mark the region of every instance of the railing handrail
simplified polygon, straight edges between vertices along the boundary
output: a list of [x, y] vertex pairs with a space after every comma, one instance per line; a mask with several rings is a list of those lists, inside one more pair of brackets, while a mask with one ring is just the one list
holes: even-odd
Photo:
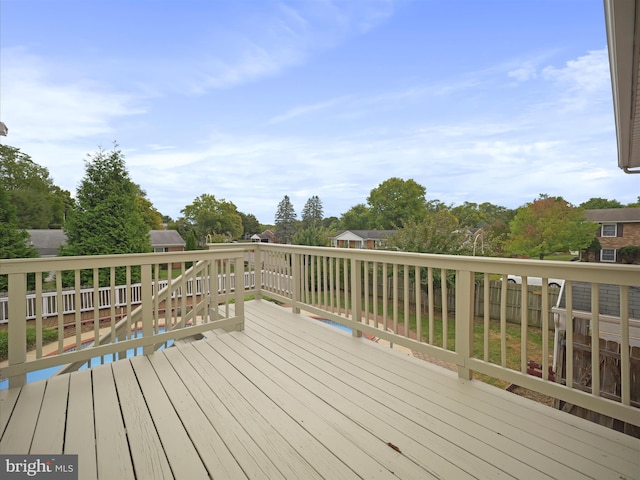
[[[27, 372], [70, 363], [80, 365], [97, 356], [115, 352], [123, 352], [132, 348], [143, 347], [143, 354], [153, 353], [156, 344], [218, 328], [242, 329], [244, 325], [244, 288], [232, 290], [231, 268], [233, 264], [242, 265], [243, 249], [228, 249], [224, 251], [169, 252], [144, 254], [79, 257], [63, 257], [51, 259], [22, 259], [0, 260], [0, 274], [8, 275], [9, 321], [9, 353], [8, 366], [0, 368], [0, 374], [9, 380], [9, 387], [25, 385]], [[64, 333], [58, 328], [58, 352], [52, 356], [42, 357], [42, 314], [38, 312], [36, 320], [37, 348], [36, 360], [27, 360], [25, 307], [27, 276], [35, 273], [36, 291], [36, 308], [41, 311], [42, 281], [39, 273], [52, 272], [75, 271], [75, 352], [62, 353]], [[131, 291], [131, 267], [138, 267], [141, 274], [140, 307], [133, 307], [130, 294], [127, 296], [126, 317], [115, 324], [115, 306], [111, 306], [111, 330], [108, 335], [102, 335], [97, 316], [94, 322], [95, 339], [111, 337], [111, 342], [117, 341], [118, 345], [98, 345], [102, 340], [95, 342], [91, 348], [82, 349], [80, 305], [80, 271], [87, 270], [93, 271], [93, 282], [98, 283], [100, 269], [109, 269], [113, 272], [126, 266], [127, 291]], [[186, 262], [200, 263], [196, 270], [188, 269], [189, 275], [201, 268], [209, 269], [205, 276], [210, 279], [214, 276], [211, 272], [217, 272], [218, 281], [214, 288], [209, 287], [206, 297], [188, 306], [185, 299], [188, 288]], [[163, 265], [169, 266], [181, 262], [184, 277], [170, 280], [169, 285], [160, 292], [151, 292], [153, 269]], [[165, 317], [165, 333], [159, 333], [158, 302], [160, 297], [171, 296], [177, 289], [183, 289], [183, 299], [172, 306], [171, 317]], [[135, 317], [140, 322], [142, 338], [134, 338], [129, 335], [128, 329]], [[58, 302], [62, 296], [61, 282], [57, 281]], [[111, 276], [111, 290], [115, 293], [115, 276]], [[192, 318], [194, 322], [186, 328], [185, 318]], [[59, 312], [59, 327], [61, 327], [63, 313]], [[224, 275], [220, 292], [220, 272]], [[197, 325], [195, 321], [196, 311], [200, 317]], [[220, 301], [225, 306], [224, 311], [219, 308]], [[99, 308], [94, 302], [94, 312], [98, 312]], [[94, 296], [100, 293], [94, 289]], [[233, 309], [228, 305], [234, 303]]]

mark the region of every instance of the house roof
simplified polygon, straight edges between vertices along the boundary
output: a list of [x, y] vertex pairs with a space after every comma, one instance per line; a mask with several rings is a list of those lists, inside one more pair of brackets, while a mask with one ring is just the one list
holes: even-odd
[[640, 47], [640, 3], [634, 0], [604, 0], [607, 38], [611, 75], [618, 153], [618, 166], [628, 173], [640, 173], [640, 118], [637, 113], [640, 109]]
[[586, 216], [589, 221], [601, 223], [605, 222], [626, 223], [640, 223], [640, 207], [634, 207], [632, 208], [623, 208], [601, 209], [586, 210]]
[[26, 230], [30, 237], [29, 245], [33, 246], [41, 257], [52, 256], [57, 256], [59, 248], [66, 240], [66, 236], [63, 230], [55, 229], [50, 230], [48, 229], [34, 229], [30, 230]]
[[[36, 249], [41, 257], [50, 256], [56, 256], [60, 247], [66, 240], [66, 236], [63, 230], [35, 229], [31, 230], [26, 230], [30, 237], [30, 245]], [[152, 247], [184, 247], [186, 243], [177, 231], [173, 230], [151, 230], [150, 233]]]
[[335, 238], [339, 238], [345, 234], [350, 233], [364, 240], [374, 240], [385, 239], [393, 235], [398, 232], [395, 230], [342, 230], [344, 231], [339, 231]]
[[183, 247], [187, 244], [185, 241], [176, 230], [150, 230], [151, 243], [153, 247]]

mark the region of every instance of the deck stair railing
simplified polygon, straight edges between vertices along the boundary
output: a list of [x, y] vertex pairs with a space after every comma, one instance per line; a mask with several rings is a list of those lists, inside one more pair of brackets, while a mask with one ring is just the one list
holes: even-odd
[[[8, 276], [9, 348], [7, 366], [0, 368], [0, 379], [9, 378], [9, 388], [25, 384], [27, 372], [69, 364], [68, 370], [73, 370], [95, 358], [103, 362], [106, 355], [125, 356], [127, 351], [135, 353], [141, 348], [143, 354], [150, 354], [165, 343], [216, 329], [242, 329], [244, 325], [244, 289], [233, 289], [232, 271], [243, 263], [243, 250], [229, 249], [225, 251], [170, 252], [147, 254], [0, 260], [0, 275]], [[61, 301], [64, 272], [72, 272], [75, 306], [74, 336], [65, 339], [64, 312], [58, 311], [57, 341], [53, 353], [47, 356], [43, 338], [43, 285], [42, 276], [54, 271], [56, 282], [57, 303]], [[92, 285], [99, 285], [107, 273], [111, 298], [115, 298], [117, 272], [124, 272], [126, 293], [125, 316], [119, 322], [115, 303], [110, 304], [107, 327], [95, 320], [92, 331], [85, 332], [80, 306], [82, 284], [86, 279], [82, 272], [88, 272]], [[30, 322], [35, 326], [35, 350], [27, 356], [25, 301], [28, 283], [35, 291], [36, 319]], [[181, 263], [181, 276], [169, 281], [167, 286], [154, 293], [152, 286], [160, 284], [161, 271], [169, 269], [176, 263]], [[177, 295], [178, 291], [187, 292], [187, 283], [195, 280], [198, 275], [206, 283], [199, 296]], [[134, 306], [132, 292], [133, 279], [140, 274], [140, 306]], [[100, 291], [96, 287], [93, 291], [94, 319], [100, 319]], [[88, 333], [95, 339], [87, 345], [83, 340]], [[187, 268], [186, 263], [192, 263], [195, 267]], [[218, 278], [217, 285], [210, 280]]]

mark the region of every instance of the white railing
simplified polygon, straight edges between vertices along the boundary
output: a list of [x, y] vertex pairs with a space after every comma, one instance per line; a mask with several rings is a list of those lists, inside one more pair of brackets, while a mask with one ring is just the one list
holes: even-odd
[[[96, 257], [0, 261], [0, 274], [9, 274], [9, 366], [0, 369], [0, 375], [14, 378], [12, 386], [22, 384], [26, 372], [55, 365], [85, 362], [91, 356], [123, 351], [115, 341], [128, 341], [131, 347], [145, 347], [146, 354], [162, 343], [213, 328], [243, 328], [243, 295], [267, 296], [291, 306], [296, 313], [302, 310], [350, 327], [354, 336], [368, 335], [454, 364], [463, 380], [479, 374], [520, 386], [640, 427], [638, 390], [640, 339], [640, 270], [638, 266], [417, 254], [398, 252], [266, 244], [211, 245], [209, 251]], [[126, 317], [116, 325], [115, 304], [111, 305], [106, 335], [96, 321], [94, 338], [100, 338], [90, 353], [67, 353], [51, 358], [42, 356], [41, 338], [36, 344], [35, 360], [27, 361], [25, 341], [26, 273], [75, 270], [75, 344], [81, 348], [81, 303], [80, 272], [89, 268], [98, 284], [98, 269], [108, 268], [113, 274], [115, 267], [126, 267], [129, 280], [133, 266], [141, 268], [140, 306], [134, 306], [132, 297], [121, 307]], [[520, 308], [520, 324], [513, 327], [507, 320], [507, 288], [501, 288], [498, 320], [489, 298], [490, 284], [506, 285], [509, 274], [522, 276], [521, 303], [528, 306], [530, 296], [540, 296], [541, 327], [533, 334], [529, 329], [529, 308]], [[592, 348], [586, 374], [579, 377], [573, 358], [582, 347], [573, 339], [577, 320], [588, 317], [587, 340], [599, 345], [604, 337], [619, 341], [616, 363], [599, 348]], [[156, 293], [150, 285], [158, 281], [159, 263], [164, 265], [182, 261], [182, 275]], [[198, 278], [226, 278], [215, 288], [206, 284], [200, 299], [177, 296], [179, 289], [188, 292], [190, 279]], [[563, 279], [564, 306], [552, 311], [550, 278]], [[35, 324], [41, 332], [44, 296], [41, 281], [35, 283]], [[577, 311], [575, 294], [581, 284], [589, 284], [589, 312]], [[245, 283], [245, 289], [231, 290], [231, 277], [243, 271], [245, 279], [258, 271], [261, 276]], [[608, 390], [610, 382], [602, 380], [605, 367], [618, 378], [614, 393]], [[94, 319], [99, 317], [100, 288], [93, 291]], [[559, 348], [567, 362], [562, 372], [556, 371]], [[605, 307], [608, 302], [619, 302], [617, 317]], [[540, 365], [539, 376], [530, 375], [530, 360]], [[132, 339], [130, 332], [141, 326], [143, 338]], [[542, 279], [540, 288], [529, 288], [534, 277]], [[58, 332], [59, 352], [63, 351], [63, 333]], [[57, 298], [62, 302], [62, 285], [56, 285]], [[111, 298], [116, 298], [114, 280], [109, 286]], [[167, 333], [157, 333], [161, 321], [167, 326]], [[185, 269], [185, 262], [197, 262], [193, 269]], [[58, 311], [59, 327], [64, 313]], [[447, 304], [452, 292], [455, 302]], [[129, 289], [135, 282], [127, 281]]]
[[[239, 249], [229, 249], [225, 251], [185, 252], [150, 254], [0, 260], [0, 275], [8, 275], [8, 365], [0, 369], [0, 379], [8, 378], [10, 388], [24, 384], [28, 372], [67, 364], [65, 371], [76, 369], [96, 358], [103, 362], [106, 356], [117, 354], [119, 359], [132, 354], [149, 354], [167, 342], [198, 335], [217, 328], [230, 329], [242, 329], [244, 325], [244, 301], [245, 289], [234, 289], [234, 277], [236, 265], [242, 271], [243, 251]], [[64, 306], [57, 313], [57, 342], [53, 343], [54, 350], [47, 356], [43, 339], [44, 306], [48, 303]], [[27, 322], [25, 304], [28, 280], [35, 283], [34, 301], [35, 319], [29, 323], [35, 324], [35, 350], [28, 355], [26, 342]], [[83, 283], [108, 284], [84, 293], [85, 300], [91, 303], [94, 315], [88, 331], [82, 316]], [[43, 274], [54, 272], [56, 283], [55, 300], [46, 299], [42, 280]], [[160, 272], [177, 263], [181, 264], [181, 275], [161, 286]], [[100, 322], [101, 306], [105, 296], [103, 287], [108, 290], [108, 298], [121, 300], [121, 305], [116, 316], [116, 302], [110, 302], [106, 322]], [[63, 277], [73, 282], [73, 296], [66, 295], [62, 289]], [[116, 278], [125, 278], [124, 295], [117, 298]], [[65, 310], [74, 311], [72, 324], [65, 323]], [[92, 336], [90, 347], [84, 344], [85, 332]], [[65, 328], [72, 327], [72, 337], [65, 337]], [[218, 278], [217, 286], [211, 283], [210, 278]], [[187, 263], [192, 263], [194, 267], [186, 268]], [[139, 282], [134, 282], [137, 275], [141, 278]], [[198, 295], [193, 295], [193, 284]], [[65, 277], [64, 272], [74, 273]], [[139, 283], [141, 288], [132, 288]], [[191, 297], [180, 292], [191, 293]]]
[[[640, 415], [637, 380], [640, 376], [640, 296], [640, 270], [639, 266], [417, 254], [398, 252], [260, 244], [253, 255], [263, 270], [259, 294], [290, 304], [295, 311], [303, 310], [351, 328], [354, 336], [367, 335], [455, 364], [460, 378], [469, 379], [476, 373], [533, 390], [565, 402], [612, 417], [632, 425], [640, 426]], [[557, 289], [548, 285], [548, 278], [564, 279], [563, 292], [572, 291], [574, 285], [588, 283], [592, 292], [589, 334], [592, 339], [615, 336], [619, 342], [618, 365], [602, 361], [605, 355], [600, 348], [591, 348], [588, 382], [580, 381], [571, 359], [580, 346], [572, 341], [573, 326], [565, 333], [560, 331], [559, 310], [553, 313], [550, 298], [557, 298]], [[491, 320], [490, 284], [500, 283], [506, 286], [508, 274], [522, 275], [521, 293], [522, 305], [528, 305], [530, 296], [541, 295], [541, 328], [533, 334], [529, 332], [529, 308], [521, 308], [520, 325], [514, 327], [507, 323], [507, 288], [502, 288], [499, 320]], [[606, 302], [620, 303], [617, 322], [612, 322], [604, 312]], [[608, 391], [602, 376], [610, 378], [612, 373], [618, 379], [618, 393]], [[436, 296], [444, 306], [452, 289], [455, 296], [453, 308], [436, 309]], [[559, 348], [568, 362], [562, 372], [555, 372]], [[605, 285], [613, 286], [614, 295], [598, 295]], [[578, 317], [569, 301], [565, 318]], [[539, 365], [538, 376], [531, 374], [531, 363]], [[535, 277], [542, 285], [532, 289], [529, 284]], [[530, 342], [537, 343], [535, 356]], [[513, 337], [518, 344], [513, 351]]]
[[[73, 315], [76, 311], [75, 290], [71, 289], [62, 290], [61, 298], [56, 291], [43, 291], [41, 298], [42, 303], [41, 312], [41, 318], [56, 317], [60, 311], [65, 315]], [[135, 283], [128, 288], [124, 285], [117, 285], [113, 293], [114, 302], [112, 302], [112, 291], [110, 287], [98, 287], [98, 309], [109, 309], [113, 304], [117, 309], [127, 306], [127, 291], [131, 291], [131, 305], [141, 305], [141, 295], [142, 283]], [[94, 310], [95, 293], [94, 288], [81, 288], [80, 293], [80, 312], [90, 312]], [[202, 295], [204, 282], [209, 280], [198, 277], [194, 279], [189, 279], [186, 284], [187, 297], [193, 297], [195, 283], [195, 296]], [[26, 297], [26, 320], [33, 320], [37, 317], [36, 298], [36, 293], [28, 293]], [[8, 296], [0, 296], [0, 325], [9, 321]], [[255, 287], [255, 272], [244, 272], [244, 289], [248, 290]], [[152, 283], [152, 291], [156, 292], [156, 282], [160, 291], [169, 285], [169, 280], [159, 280]], [[225, 290], [227, 278], [218, 274], [218, 291]], [[172, 293], [172, 298], [181, 298], [183, 289], [179, 288]], [[231, 289], [235, 290], [235, 271], [230, 277]], [[57, 306], [62, 305], [62, 310]]]

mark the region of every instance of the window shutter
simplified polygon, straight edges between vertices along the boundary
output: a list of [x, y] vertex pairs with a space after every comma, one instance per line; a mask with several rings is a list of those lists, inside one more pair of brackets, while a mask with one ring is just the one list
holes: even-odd
[[617, 237], [623, 237], [623, 225], [622, 223], [618, 223], [617, 226]]
[[601, 223], [598, 227], [596, 234], [596, 237], [601, 237], [602, 235], [602, 226]]

